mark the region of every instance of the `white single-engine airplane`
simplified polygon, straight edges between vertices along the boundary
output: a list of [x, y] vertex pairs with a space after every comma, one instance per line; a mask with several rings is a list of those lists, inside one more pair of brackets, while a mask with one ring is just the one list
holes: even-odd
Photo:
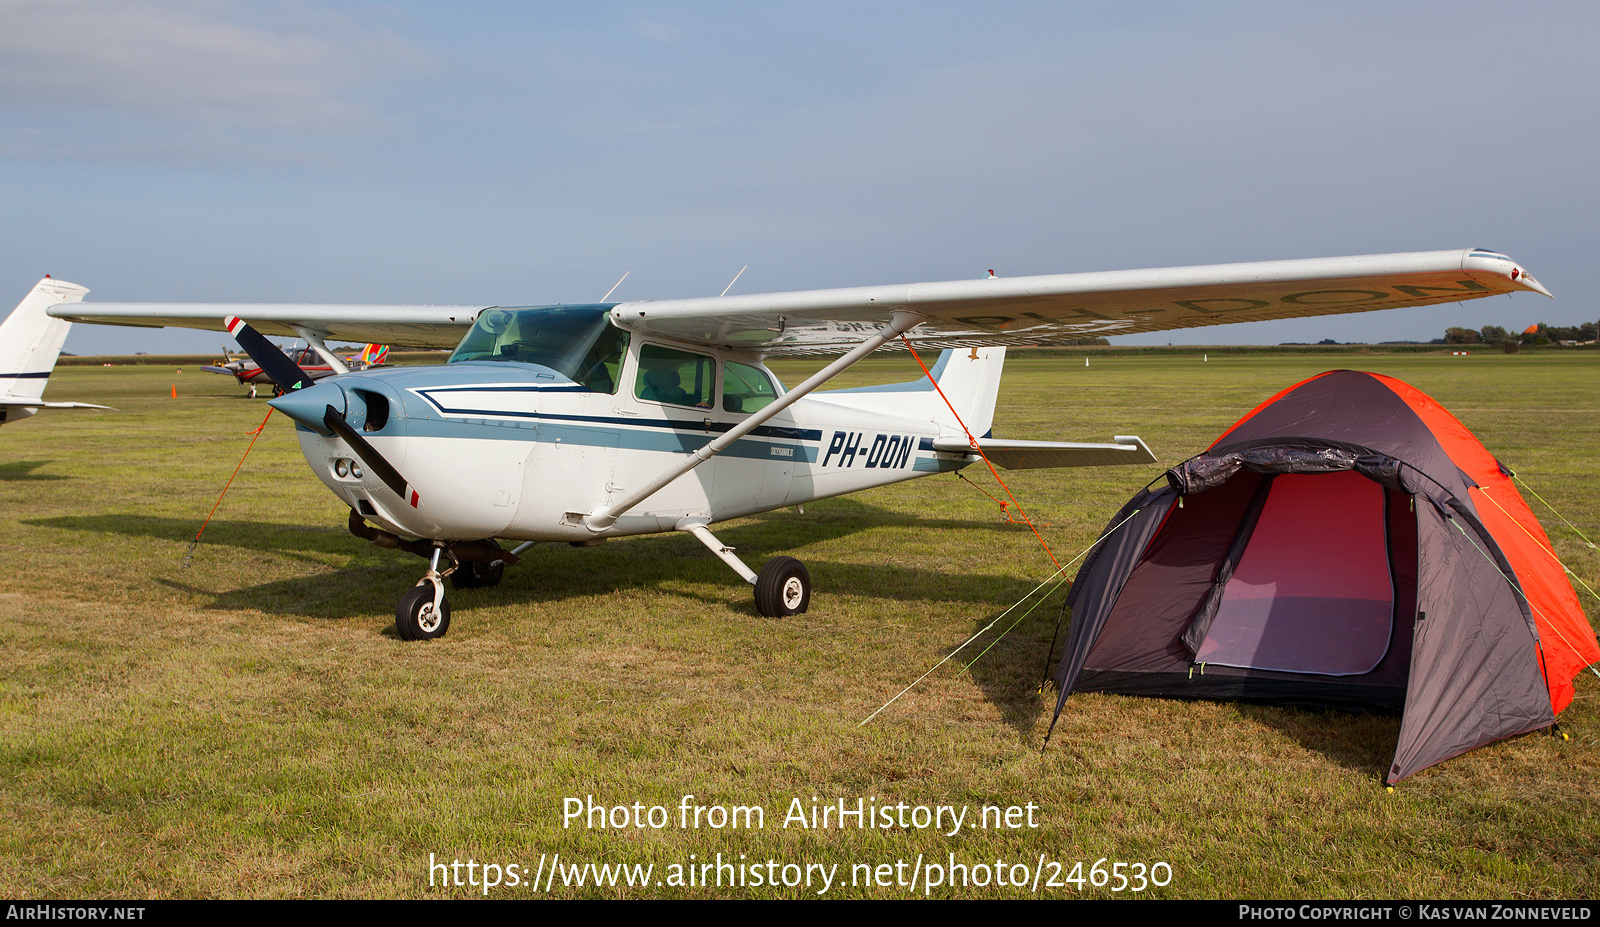
[[[302, 452], [317, 475], [349, 508], [352, 534], [429, 558], [426, 574], [399, 601], [396, 628], [403, 639], [439, 638], [450, 624], [443, 577], [460, 586], [493, 584], [524, 547], [504, 551], [495, 539], [595, 544], [612, 537], [677, 530], [692, 534], [755, 588], [756, 608], [767, 617], [805, 612], [811, 592], [807, 569], [792, 557], [777, 557], [755, 572], [708, 530], [715, 522], [968, 466], [982, 454], [1005, 468], [1149, 463], [1156, 459], [1136, 436], [1101, 444], [998, 440], [989, 435], [1006, 344], [1445, 303], [1521, 290], [1550, 294], [1510, 258], [1483, 249], [838, 289], [733, 297], [529, 307], [70, 303], [49, 309], [58, 318], [94, 323], [226, 329], [287, 392], [270, 403], [296, 421]], [[260, 334], [298, 335], [331, 360], [325, 339], [416, 347], [457, 346], [447, 365], [352, 372], [314, 384]], [[927, 379], [884, 386], [813, 392], [874, 350], [901, 340], [945, 349]], [[796, 387], [786, 388], [762, 365], [765, 358], [848, 351]]]
[[46, 308], [78, 301], [88, 292], [85, 288], [47, 277], [37, 284], [0, 325], [0, 424], [14, 422], [34, 415], [42, 408], [79, 408], [110, 409], [105, 406], [73, 402], [43, 401], [42, 394], [59, 356], [61, 347], [71, 327], [70, 322], [47, 315]]

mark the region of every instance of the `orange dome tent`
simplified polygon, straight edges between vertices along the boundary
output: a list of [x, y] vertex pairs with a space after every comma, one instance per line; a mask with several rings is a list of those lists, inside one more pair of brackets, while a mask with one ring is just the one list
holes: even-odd
[[1113, 529], [1085, 562], [1073, 587], [1073, 627], [1056, 676], [1060, 693], [1056, 716], [1072, 691], [1245, 700], [1401, 712], [1402, 723], [1389, 783], [1494, 740], [1549, 726], [1573, 698], [1573, 676], [1600, 659], [1600, 647], [1545, 533], [1512, 484], [1511, 475], [1458, 420], [1421, 391], [1391, 377], [1337, 370], [1311, 378], [1272, 397], [1232, 426], [1206, 452], [1167, 471], [1167, 485], [1140, 492], [1112, 521]]

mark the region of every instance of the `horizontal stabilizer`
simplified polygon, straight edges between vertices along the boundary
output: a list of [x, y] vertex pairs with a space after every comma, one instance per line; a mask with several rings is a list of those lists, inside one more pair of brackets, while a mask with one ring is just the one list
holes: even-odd
[[[1031, 469], [1126, 465], [1156, 463], [1156, 457], [1139, 437], [1118, 435], [1112, 444], [983, 439], [978, 442], [989, 462], [1006, 469]], [[966, 439], [945, 437], [934, 440], [935, 451], [953, 452], [972, 451]]]

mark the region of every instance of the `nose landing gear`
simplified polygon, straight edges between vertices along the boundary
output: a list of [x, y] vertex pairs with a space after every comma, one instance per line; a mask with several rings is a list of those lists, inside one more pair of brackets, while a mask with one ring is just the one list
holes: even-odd
[[435, 639], [443, 636], [448, 630], [450, 619], [450, 607], [441, 582], [435, 578], [425, 578], [422, 582], [405, 593], [401, 598], [396, 611], [396, 631], [402, 639], [411, 641]]
[[452, 556], [450, 566], [442, 574], [438, 569], [441, 557], [446, 552], [443, 543], [435, 542], [431, 555], [429, 569], [418, 583], [401, 597], [396, 612], [396, 630], [399, 637], [412, 641], [436, 639], [443, 636], [449, 629], [450, 609], [443, 582], [444, 576], [455, 572], [459, 565]]
[[[357, 511], [352, 510], [348, 522], [351, 533], [384, 548], [404, 550], [429, 559], [429, 568], [416, 585], [402, 596], [396, 610], [396, 632], [401, 639], [411, 641], [436, 639], [445, 635], [449, 628], [450, 606], [445, 593], [444, 579], [448, 577], [455, 588], [478, 588], [499, 584], [506, 566], [518, 563], [518, 554], [534, 543], [530, 542], [510, 551], [505, 550], [493, 539], [474, 541], [409, 540], [368, 525]], [[440, 570], [441, 560], [447, 558], [450, 564]]]

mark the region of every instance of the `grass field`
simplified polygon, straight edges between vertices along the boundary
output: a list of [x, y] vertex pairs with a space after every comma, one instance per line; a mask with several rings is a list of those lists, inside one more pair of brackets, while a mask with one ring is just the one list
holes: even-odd
[[[857, 724], [1051, 573], [1028, 529], [1001, 521], [995, 503], [948, 474], [731, 523], [718, 534], [754, 564], [783, 552], [805, 560], [816, 584], [810, 613], [786, 620], [757, 617], [747, 587], [689, 536], [642, 537], [585, 549], [540, 545], [494, 589], [454, 591], [450, 636], [427, 644], [401, 643], [392, 632], [394, 601], [420, 574], [420, 561], [350, 537], [341, 506], [306, 469], [287, 421], [275, 415], [185, 569], [184, 552], [267, 409], [220, 376], [149, 366], [59, 368], [47, 396], [115, 405], [117, 412], [50, 411], [0, 430], [0, 598], [9, 619], [0, 623], [0, 894], [11, 897], [445, 897], [481, 895], [481, 888], [446, 886], [429, 859], [501, 866], [493, 897], [529, 897], [540, 862], [654, 865], [648, 887], [552, 887], [551, 897], [783, 897], [816, 895], [822, 884], [766, 886], [671, 885], [672, 868], [723, 860], [784, 878], [783, 865], [838, 865], [827, 897], [1113, 897], [1112, 886], [1012, 887], [1020, 863], [1060, 882], [1100, 861], [1170, 865], [1170, 883], [1141, 897], [1592, 897], [1600, 880], [1600, 678], [1583, 675], [1559, 737], [1539, 733], [1488, 746], [1383, 789], [1399, 719], [1223, 704], [1074, 695], [1047, 750], [1039, 750], [1056, 696], [1037, 691], [1061, 595], [1030, 615], [971, 667], [947, 662], [864, 728]], [[994, 432], [1001, 437], [1089, 440], [1136, 432], [1158, 453], [1160, 466], [1006, 475], [1060, 557], [1077, 555], [1136, 488], [1196, 451], [1269, 394], [1338, 363], [1399, 377], [1432, 394], [1590, 538], [1600, 538], [1600, 355], [1222, 356], [1019, 356], [1008, 363]], [[783, 827], [793, 800], [970, 807], [962, 830]], [[563, 827], [564, 799], [588, 796], [601, 804], [667, 808], [668, 827]], [[678, 827], [685, 794], [690, 804], [764, 808], [764, 828]], [[1569, 567], [1600, 588], [1600, 555], [1530, 498]], [[904, 887], [918, 857], [948, 866], [951, 857], [988, 886]], [[916, 366], [903, 354], [860, 364], [840, 386], [912, 378]], [[1031, 805], [1035, 826], [976, 828], [980, 808]], [[791, 384], [815, 364], [774, 365]], [[965, 474], [993, 491], [980, 466]]]

